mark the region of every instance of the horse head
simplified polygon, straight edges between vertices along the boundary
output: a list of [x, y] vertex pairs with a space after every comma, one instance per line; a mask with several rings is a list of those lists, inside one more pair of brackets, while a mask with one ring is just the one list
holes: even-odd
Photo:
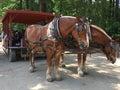
[[103, 46], [103, 51], [106, 55], [107, 59], [112, 63], [114, 64], [116, 60], [117, 50], [116, 45], [117, 47], [118, 41], [118, 39], [114, 40], [112, 40], [110, 36], [102, 29], [99, 27], [95, 25], [90, 25], [91, 33], [92, 37], [92, 41], [99, 44]]
[[89, 40], [87, 31], [85, 27], [84, 20], [82, 19], [78, 19], [80, 18], [76, 17], [75, 27], [72, 33], [73, 36], [78, 43], [80, 49], [83, 50], [87, 49], [89, 46]]
[[117, 54], [117, 49], [118, 39], [114, 40], [113, 40], [107, 45], [105, 45], [103, 50], [106, 55], [108, 60], [113, 64], [115, 63]]
[[78, 18], [70, 16], [62, 16], [59, 18], [53, 20], [58, 22], [59, 23], [53, 26], [57, 26], [59, 28], [53, 31], [57, 33], [54, 34], [58, 41], [59, 40], [64, 40], [65, 38], [69, 38], [71, 36], [74, 38], [77, 43], [77, 47], [78, 45], [79, 49], [83, 49], [82, 50], [87, 48], [89, 46], [89, 42], [88, 38], [87, 31], [84, 26], [84, 22]]

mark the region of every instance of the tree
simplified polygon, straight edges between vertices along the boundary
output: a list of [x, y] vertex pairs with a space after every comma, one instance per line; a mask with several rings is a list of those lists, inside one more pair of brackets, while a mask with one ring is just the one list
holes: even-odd
[[20, 9], [22, 9], [22, 0], [20, 0]]
[[[85, 17], [89, 17], [87, 18], [92, 19], [92, 23], [97, 25], [101, 27], [106, 30], [106, 32], [110, 34], [110, 35], [114, 37], [114, 35], [116, 36], [120, 36], [115, 34], [118, 33], [119, 35], [120, 28], [120, 11], [119, 0], [2, 0], [0, 4], [0, 17], [2, 17], [3, 16], [5, 11], [9, 9], [17, 10], [16, 9], [20, 10], [21, 9], [25, 10], [40, 11], [49, 12], [53, 13], [54, 12], [58, 14], [73, 16], [79, 16], [80, 18]], [[113, 31], [114, 28], [114, 33]]]
[[29, 7], [29, 0], [25, 0], [25, 9], [27, 10]]
[[118, 19], [119, 13], [118, 9], [119, 11], [119, 0], [116, 0], [116, 5], [115, 12], [116, 12], [115, 15], [117, 21]]

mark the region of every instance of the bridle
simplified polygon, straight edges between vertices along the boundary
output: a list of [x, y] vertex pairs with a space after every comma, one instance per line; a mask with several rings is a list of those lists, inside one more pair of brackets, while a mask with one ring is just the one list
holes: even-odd
[[115, 45], [113, 44], [112, 40], [106, 45], [104, 45], [104, 50], [106, 46], [107, 47], [110, 47], [110, 51], [111, 52], [107, 53], [104, 51], [106, 54], [112, 55], [112, 52], [116, 50], [117, 50]]
[[78, 30], [78, 34], [79, 36], [82, 30], [83, 30], [83, 24], [84, 26], [83, 22], [80, 26], [78, 22], [75, 23], [76, 29]]
[[115, 50], [116, 50], [116, 46], [114, 45], [112, 41], [109, 43], [110, 47], [110, 55], [114, 49]]

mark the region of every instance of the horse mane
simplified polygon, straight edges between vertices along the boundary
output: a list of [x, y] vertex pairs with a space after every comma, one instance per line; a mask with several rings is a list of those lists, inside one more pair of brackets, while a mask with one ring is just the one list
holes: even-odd
[[60, 16], [63, 18], [67, 18], [76, 19], [78, 23], [79, 22], [84, 22], [84, 18], [82, 18], [71, 16]]
[[63, 18], [75, 18], [77, 17], [71, 16], [60, 16]]
[[95, 25], [89, 25], [92, 27], [96, 29], [96, 30], [100, 30], [98, 31], [100, 32], [106, 36], [110, 39], [112, 38], [101, 28]]

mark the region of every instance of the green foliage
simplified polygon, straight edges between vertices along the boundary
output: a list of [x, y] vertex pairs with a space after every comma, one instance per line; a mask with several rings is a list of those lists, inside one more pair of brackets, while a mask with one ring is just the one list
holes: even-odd
[[[49, 12], [53, 13], [53, 12], [58, 14], [74, 16], [78, 16], [81, 17], [79, 18], [86, 17], [92, 20], [92, 24], [95, 24], [99, 26], [105, 30], [111, 37], [116, 38], [120, 38], [120, 12], [117, 11], [120, 11], [120, 5], [119, 7], [115, 7], [117, 6], [114, 2], [110, 3], [110, 0], [27, 0], [29, 1], [28, 6], [29, 4], [28, 10], [39, 11], [41, 3], [46, 3], [46, 11]], [[20, 0], [0, 0], [0, 18], [3, 16], [5, 11], [9, 9], [21, 9], [25, 10], [26, 8], [26, 0], [22, 0], [22, 9], [20, 6]], [[23, 28], [25, 27], [20, 25], [16, 25], [14, 29]], [[0, 28], [2, 27], [0, 23]], [[118, 10], [115, 9], [118, 8]], [[115, 1], [117, 0], [113, 0]], [[114, 3], [114, 7], [113, 5]], [[117, 15], [119, 16], [116, 16]]]
[[120, 22], [116, 21], [116, 22], [111, 23], [110, 27], [108, 28], [110, 28], [108, 33], [110, 33], [110, 35], [114, 38], [120, 38]]
[[[55, 11], [53, 12], [59, 13], [63, 15], [69, 15], [82, 17], [86, 17], [92, 20], [92, 24], [95, 24], [99, 26], [105, 30], [111, 37], [116, 38], [120, 38], [120, 18], [116, 18], [115, 14], [118, 13], [118, 16], [120, 16], [120, 12], [115, 12], [115, 11], [113, 12], [114, 16], [111, 16], [112, 12], [109, 11], [114, 10], [117, 8], [115, 7], [111, 7], [110, 9], [110, 4], [109, 0], [91, 0], [93, 2], [90, 2], [90, 0], [58, 0], [54, 0], [55, 5], [53, 9]], [[118, 11], [120, 11], [120, 7], [119, 6]]]

